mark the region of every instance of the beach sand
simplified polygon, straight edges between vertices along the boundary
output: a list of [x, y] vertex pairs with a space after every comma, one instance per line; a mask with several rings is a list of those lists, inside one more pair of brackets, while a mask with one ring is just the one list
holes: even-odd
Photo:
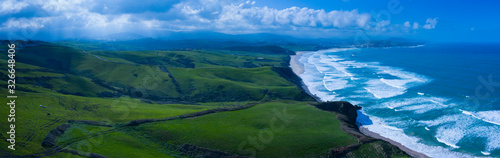
[[[372, 132], [367, 129], [363, 127], [359, 127], [360, 130], [364, 135], [378, 139], [380, 139], [390, 143], [396, 146], [405, 152], [413, 157], [420, 158], [429, 158], [429, 156], [425, 155], [425, 154], [414, 151], [391, 139], [383, 137], [380, 135], [376, 133]], [[303, 51], [299, 51], [295, 53], [297, 54], [295, 55], [291, 55], [290, 66], [295, 74], [300, 77], [300, 74], [304, 73], [304, 69], [303, 65], [299, 62], [298, 61], [304, 52]], [[304, 90], [312, 96], [315, 96], [308, 92], [308, 89], [305, 84], [302, 84]], [[319, 98], [315, 98], [318, 100], [319, 102]]]
[[304, 69], [302, 65], [302, 64], [299, 63], [298, 60], [304, 52], [303, 51], [299, 51], [295, 53], [297, 54], [295, 55], [291, 55], [290, 66], [295, 74], [300, 77], [300, 73], [301, 75], [304, 71]]

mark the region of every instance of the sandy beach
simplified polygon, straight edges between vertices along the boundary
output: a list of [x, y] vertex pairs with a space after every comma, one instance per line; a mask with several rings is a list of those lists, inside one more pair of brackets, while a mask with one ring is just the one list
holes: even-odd
[[304, 71], [304, 69], [302, 65], [302, 64], [299, 63], [298, 60], [304, 52], [302, 51], [298, 51], [297, 50], [296, 55], [291, 55], [290, 66], [295, 74], [300, 77], [300, 73], [301, 75]]
[[[422, 153], [417, 152], [406, 147], [402, 145], [402, 144], [373, 132], [369, 131], [367, 128], [363, 127], [359, 127], [360, 130], [364, 135], [378, 139], [380, 139], [390, 143], [396, 146], [405, 152], [413, 157], [422, 158], [428, 158], [430, 157]], [[300, 77], [300, 74], [304, 73], [304, 71], [305, 71], [303, 66], [298, 60], [304, 52], [305, 51], [299, 51], [295, 53], [297, 54], [295, 55], [291, 55], [290, 66], [295, 74]], [[306, 90], [310, 95], [315, 96], [308, 92], [308, 87], [304, 84], [302, 84], [302, 88]], [[318, 99], [320, 98], [317, 98], [318, 102], [319, 101]]]

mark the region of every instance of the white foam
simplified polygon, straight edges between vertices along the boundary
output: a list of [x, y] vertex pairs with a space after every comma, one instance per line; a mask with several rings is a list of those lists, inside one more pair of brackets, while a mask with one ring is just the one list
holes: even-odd
[[[309, 91], [311, 93], [316, 96], [320, 98], [321, 101], [337, 101], [343, 99], [339, 97], [337, 99], [338, 94], [334, 93], [336, 92], [327, 91], [327, 90], [324, 86], [322, 81], [307, 80], [303, 80], [305, 84], [306, 84]], [[301, 76], [303, 76], [302, 74]]]
[[431, 127], [440, 125], [451, 122], [455, 122], [459, 119], [460, 115], [459, 114], [455, 114], [453, 115], [447, 115], [439, 117], [433, 120], [428, 120], [418, 121], [418, 122], [426, 125]]
[[471, 116], [476, 119], [493, 124], [495, 125], [490, 126], [481, 126], [467, 127], [469, 128], [473, 128], [468, 130], [470, 134], [479, 137], [483, 137], [487, 138], [486, 146], [486, 150], [489, 152], [497, 149], [500, 149], [500, 131], [500, 127], [497, 125], [500, 125], [499, 117], [500, 111], [496, 110], [497, 111], [490, 111], [472, 112], [459, 109], [462, 113], [466, 115]]
[[326, 55], [323, 53], [329, 52], [333, 52], [343, 50], [350, 50], [348, 49], [333, 49], [331, 50], [325, 50], [307, 53], [308, 54], [303, 54], [301, 59], [299, 59], [299, 62], [303, 62], [305, 70], [300, 76], [307, 87], [310, 93], [318, 97], [323, 101], [337, 101], [343, 99], [343, 97], [338, 97], [338, 94], [334, 92], [334, 91], [353, 86], [348, 84], [348, 82], [354, 75], [348, 72], [346, 66], [338, 62], [345, 59], [343, 59], [333, 55]]
[[416, 101], [416, 99], [402, 99], [400, 100], [394, 100], [382, 103], [380, 107], [378, 108], [388, 108], [392, 109], [400, 107], [407, 105], [410, 105], [415, 103]]
[[409, 98], [394, 100], [383, 103], [379, 106], [375, 108], [387, 108], [392, 109], [399, 108], [395, 110], [402, 111], [413, 111], [416, 113], [423, 113], [427, 112], [431, 110], [442, 109], [451, 106], [444, 103], [448, 101], [448, 99], [436, 97], [416, 97], [414, 98]]
[[482, 154], [487, 156], [491, 154], [490, 152], [482, 151], [481, 152]]
[[442, 109], [447, 107], [448, 106], [444, 106], [437, 104], [420, 104], [416, 105], [403, 107], [399, 110], [408, 111], [414, 111], [412, 112], [417, 113], [421, 114], [432, 110]]
[[348, 81], [342, 78], [337, 78], [331, 77], [327, 78], [327, 76], [325, 76], [323, 82], [324, 87], [330, 91], [332, 91], [347, 88], [345, 87], [349, 87], [348, 82]]
[[467, 111], [460, 109], [459, 110], [464, 114], [469, 115], [477, 118], [478, 117], [474, 116], [472, 112]]
[[500, 127], [498, 126], [475, 126], [470, 128], [470, 135], [472, 136], [486, 138], [486, 142], [485, 151], [490, 152], [495, 150], [500, 149], [500, 131]]
[[400, 79], [384, 79], [386, 78], [371, 79], [365, 83], [369, 86], [364, 87], [368, 92], [373, 94], [378, 99], [384, 98], [388, 98], [400, 95], [405, 93], [407, 89], [419, 84], [425, 83], [429, 80], [426, 77], [412, 73], [400, 70], [401, 69], [384, 66], [380, 66], [375, 63], [365, 64], [365, 66], [372, 69], [377, 72], [373, 74], [387, 74], [398, 78]]
[[428, 131], [429, 131], [431, 130], [427, 127], [424, 128]]
[[436, 132], [435, 137], [438, 141], [447, 145], [454, 148], [459, 148], [458, 143], [467, 135], [471, 136], [472, 135], [482, 136], [489, 137], [477, 130], [470, 130], [475, 127], [474, 121], [472, 118], [465, 115], [457, 114], [453, 115], [445, 115], [433, 120], [423, 121], [418, 121], [429, 126], [436, 126], [438, 127]]
[[373, 79], [366, 82], [367, 86], [363, 88], [365, 89], [375, 97], [379, 99], [384, 98], [388, 98], [400, 95], [405, 93], [407, 89], [403, 88], [396, 88], [392, 86], [389, 86], [378, 79]]
[[372, 67], [379, 70], [377, 73], [382, 74], [388, 74], [403, 79], [409, 79], [413, 81], [418, 82], [424, 83], [428, 81], [429, 80], [425, 77], [424, 76], [402, 70], [398, 68], [389, 67], [387, 66], [383, 66], [373, 65]]
[[496, 125], [500, 125], [500, 110], [495, 110], [497, 111], [486, 111], [476, 112], [471, 115], [486, 122], [491, 123]]
[[411, 80], [406, 80], [402, 79], [404, 80], [398, 79], [386, 79], [382, 78], [379, 80], [386, 84], [393, 87], [401, 89], [405, 89], [405, 87], [404, 86], [408, 83], [413, 81]]
[[330, 56], [330, 58], [333, 62], [345, 60], [345, 59], [337, 57], [339, 56], [333, 55], [328, 55], [329, 58]]
[[397, 142], [410, 149], [424, 154], [430, 157], [472, 157], [472, 156], [457, 152], [451, 151], [443, 147], [439, 146], [432, 146], [420, 143], [421, 139], [411, 136], [406, 135], [403, 130], [395, 130], [383, 125], [387, 124], [381, 119], [376, 117], [369, 116], [373, 123], [372, 125], [363, 125], [363, 127], [366, 127], [369, 131], [377, 133], [384, 137], [388, 138]]
[[460, 148], [460, 147], [455, 145], [455, 144], [447, 142], [447, 141], [442, 140], [438, 138], [436, 138], [438, 141], [447, 145], [454, 148]]
[[323, 64], [326, 64], [336, 69], [336, 70], [341, 72], [346, 71], [347, 67], [344, 65], [338, 62], [328, 62]]
[[384, 127], [391, 130], [398, 131], [403, 131], [403, 130], [396, 127], [385, 125], [382, 126]]
[[416, 93], [419, 95], [426, 95], [424, 93], [418, 92]]

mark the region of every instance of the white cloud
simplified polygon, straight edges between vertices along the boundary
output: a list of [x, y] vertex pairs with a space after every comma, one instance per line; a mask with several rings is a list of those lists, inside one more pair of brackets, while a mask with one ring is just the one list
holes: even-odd
[[1, 2], [0, 3], [0, 14], [10, 14], [17, 13], [22, 9], [28, 6], [28, 3], [24, 2], [19, 2], [15, 0], [5, 0]]
[[159, 20], [153, 19], [155, 20], [143, 20], [142, 22], [144, 25], [145, 26], [148, 28], [156, 28], [160, 27], [161, 23]]
[[197, 9], [193, 9], [189, 6], [185, 6], [181, 9], [182, 13], [189, 15], [192, 15], [197, 14], [201, 12], [203, 8]]
[[408, 28], [411, 27], [410, 23], [411, 22], [407, 21], [403, 24], [403, 26]]
[[7, 28], [13, 28], [28, 29], [26, 28], [35, 29], [39, 29], [45, 27], [46, 23], [50, 22], [49, 18], [32, 18], [30, 19], [22, 18], [20, 19], [11, 19], [7, 21], [4, 25], [6, 25]]
[[[223, 7], [220, 16], [215, 19], [217, 28], [223, 29], [224, 28], [239, 27], [243, 29], [246, 27], [255, 29], [262, 28], [267, 28], [300, 27], [306, 27], [329, 28], [333, 27], [338, 28], [363, 28], [370, 20], [371, 15], [366, 13], [360, 14], [357, 10], [347, 11], [334, 11], [326, 12], [323, 10], [319, 10], [306, 8], [292, 7], [279, 10], [266, 7], [255, 7], [253, 6], [239, 7], [243, 5], [228, 5]], [[241, 3], [245, 5], [249, 3]]]
[[[314, 9], [303, 7], [292, 7], [281, 9], [270, 8], [266, 6], [260, 7], [254, 5], [258, 2], [237, 0], [237, 2], [230, 2], [223, 0], [182, 0], [159, 11], [153, 12], [148, 11], [149, 8], [142, 8], [143, 12], [131, 12], [127, 9], [123, 10], [117, 10], [109, 5], [103, 4], [99, 5], [100, 1], [96, 0], [26, 0], [26, 2], [16, 2], [12, 0], [0, 2], [2, 6], [0, 14], [8, 12], [12, 13], [21, 11], [29, 5], [40, 8], [46, 15], [39, 17], [13, 17], [4, 22], [0, 22], [1, 26], [0, 31], [4, 28], [33, 28], [40, 29], [44, 28], [54, 30], [68, 30], [73, 33], [78, 31], [91, 34], [128, 32], [146, 30], [151, 32], [155, 30], [183, 31], [202, 30], [208, 30], [227, 33], [250, 33], [263, 32], [280, 33], [324, 34], [337, 35], [358, 30], [364, 30], [368, 32], [378, 32], [397, 31], [397, 27], [404, 32], [410, 28], [417, 29], [421, 27], [428, 29], [436, 28], [437, 18], [427, 20], [424, 27], [415, 22], [411, 25], [409, 21], [405, 21], [402, 28], [400, 24], [392, 25], [390, 21], [374, 21], [371, 14], [358, 12], [358, 10], [336, 10], [326, 11], [322, 9]], [[5, 8], [14, 4], [18, 4], [9, 10]], [[103, 12], [103, 10], [113, 10], [112, 14]]]
[[415, 21], [412, 28], [414, 29], [418, 29], [419, 28], [419, 24], [416, 22]]
[[74, 13], [76, 12], [80, 12], [89, 9], [86, 7], [90, 7], [94, 2], [89, 0], [31, 0], [29, 4], [34, 4], [38, 6], [41, 6], [41, 9], [50, 13], [72, 12]]
[[426, 23], [423, 27], [423, 28], [428, 29], [434, 29], [438, 21], [437, 22], [437, 18], [432, 18], [434, 19], [428, 18], [426, 21]]

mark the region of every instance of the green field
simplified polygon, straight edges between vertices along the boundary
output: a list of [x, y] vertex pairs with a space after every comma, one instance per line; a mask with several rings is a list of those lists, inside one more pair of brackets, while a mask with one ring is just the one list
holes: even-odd
[[[340, 122], [335, 118], [335, 114], [320, 110], [303, 102], [285, 101], [271, 102], [258, 105], [249, 109], [204, 116], [192, 119], [178, 120], [145, 124], [138, 127], [135, 129], [151, 136], [155, 140], [162, 141], [178, 145], [187, 143], [240, 155], [263, 157], [308, 157], [317, 156], [325, 152], [329, 149], [353, 144], [357, 143], [356, 138], [341, 131], [340, 126]], [[255, 139], [258, 145], [251, 145], [250, 140]]]
[[[16, 150], [12, 151], [5, 148], [0, 148], [0, 157], [16, 155], [22, 156], [79, 157], [93, 157], [97, 154], [109, 157], [200, 157], [221, 154], [264, 157], [319, 157], [327, 154], [330, 149], [358, 144], [362, 147], [347, 153], [359, 157], [365, 157], [367, 152], [379, 151], [377, 144], [359, 144], [356, 138], [341, 130], [341, 123], [336, 118], [337, 114], [320, 110], [311, 105], [316, 102], [297, 85], [297, 81], [285, 76], [293, 73], [287, 68], [289, 57], [284, 54], [265, 53], [280, 50], [273, 46], [247, 47], [254, 50], [246, 52], [239, 47], [232, 50], [148, 51], [122, 51], [100, 50], [99, 44], [90, 44], [69, 42], [62, 45], [51, 43], [36, 41], [29, 46], [18, 48], [16, 58], [16, 138]], [[7, 96], [7, 83], [0, 83], [0, 94]], [[4, 120], [0, 124], [0, 131], [7, 131], [10, 124]], [[0, 115], [7, 116], [10, 110], [9, 106], [2, 106]], [[7, 70], [0, 70], [1, 80], [7, 80]], [[55, 135], [65, 124], [69, 125], [65, 132]], [[0, 56], [0, 62], [6, 63], [7, 56]], [[2, 132], [1, 136], [4, 140], [8, 138], [7, 132]], [[197, 150], [190, 148], [186, 151], [185, 146], [195, 145]], [[8, 146], [9, 142], [1, 141], [0, 146]], [[143, 123], [136, 126], [129, 124], [134, 121]], [[94, 48], [87, 52], [79, 48]], [[9, 99], [4, 97], [0, 101], [6, 103]]]
[[[127, 121], [148, 118], [161, 118], [196, 112], [218, 107], [216, 104], [212, 105], [191, 105], [169, 104], [152, 104], [143, 102], [138, 99], [129, 98], [127, 97], [105, 99], [107, 98], [96, 98], [84, 97], [54, 93], [47, 90], [39, 93], [25, 92], [18, 92], [18, 96], [16, 110], [16, 126], [18, 141], [17, 146], [16, 155], [24, 155], [39, 152], [45, 150], [40, 144], [49, 131], [59, 125], [67, 122], [67, 120], [84, 120], [103, 121], [113, 125], [123, 123]], [[9, 111], [8, 106], [2, 106], [1, 115], [7, 116]], [[3, 128], [9, 125], [6, 121], [2, 121], [0, 125]], [[1, 146], [7, 146], [7, 141], [1, 141]], [[2, 131], [2, 137], [7, 138], [7, 134]], [[8, 98], [2, 98], [1, 101], [6, 103]], [[45, 106], [47, 108], [40, 107], [40, 105]], [[2, 148], [5, 152], [6, 148]]]

